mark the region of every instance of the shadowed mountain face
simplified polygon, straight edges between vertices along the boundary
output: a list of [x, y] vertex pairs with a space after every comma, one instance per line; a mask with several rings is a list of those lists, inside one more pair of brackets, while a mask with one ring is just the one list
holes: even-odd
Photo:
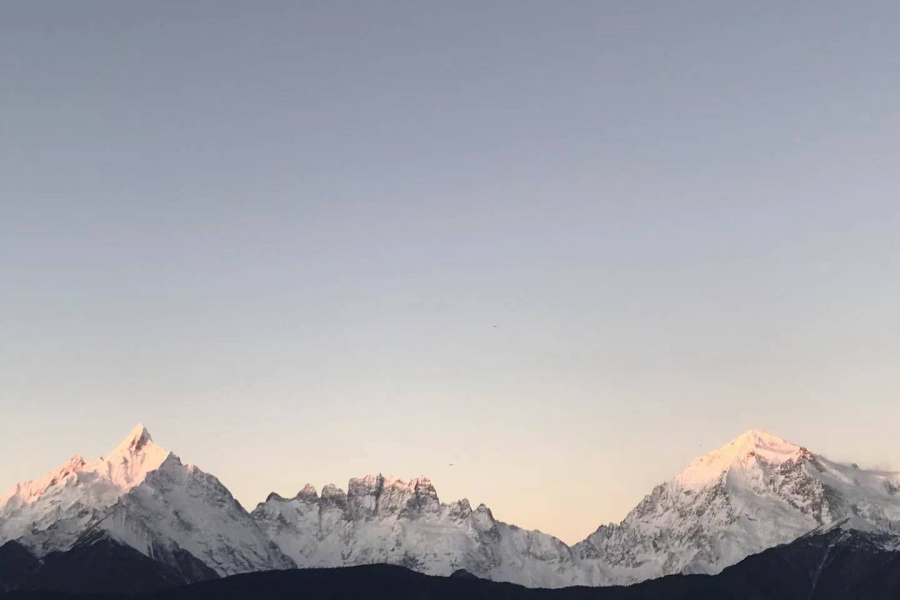
[[696, 460], [673, 479], [656, 487], [620, 524], [603, 526], [573, 548], [586, 564], [608, 565], [611, 579], [618, 583], [635, 582], [668, 574], [685, 573], [716, 573], [748, 556], [794, 540], [808, 532], [842, 522], [861, 531], [893, 533], [900, 522], [900, 474], [862, 470], [855, 466], [836, 463], [773, 435], [751, 430], [718, 450]]
[[178, 553], [165, 562], [153, 559], [126, 545], [111, 538], [105, 533], [98, 530], [84, 537], [69, 550], [50, 553], [39, 560], [23, 547], [12, 542], [0, 548], [0, 583], [7, 581], [6, 590], [14, 589], [41, 592], [86, 594], [93, 593], [145, 593], [171, 589], [190, 581], [202, 581], [219, 578], [217, 573], [187, 552]]
[[[115, 570], [123, 559], [128, 565], [139, 557], [158, 564], [157, 574], [166, 586], [206, 580], [213, 576], [224, 576], [251, 571], [289, 568], [296, 565], [277, 548], [220, 481], [154, 443], [147, 429], [139, 425], [108, 456], [89, 463], [77, 456], [43, 478], [16, 485], [0, 499], [0, 544], [12, 541], [74, 582], [83, 576], [83, 585], [60, 582], [70, 589], [103, 589], [102, 578], [115, 579]], [[110, 569], [102, 570], [104, 551], [108, 554]], [[149, 579], [144, 583], [151, 589], [161, 587]]]
[[0, 592], [19, 588], [22, 584], [33, 576], [40, 567], [40, 561], [29, 552], [27, 548], [15, 541], [12, 541], [0, 546]]
[[838, 464], [773, 435], [751, 430], [724, 446], [696, 460], [673, 479], [656, 487], [621, 523], [601, 526], [583, 541], [571, 547], [540, 531], [527, 531], [498, 521], [484, 504], [473, 510], [465, 500], [443, 504], [427, 477], [407, 481], [379, 476], [351, 480], [347, 493], [329, 484], [319, 497], [309, 484], [291, 499], [272, 494], [252, 512], [253, 518], [286, 555], [301, 567], [334, 567], [381, 563], [405, 566], [427, 574], [448, 575], [461, 568], [483, 578], [537, 587], [626, 585], [673, 574], [715, 574], [749, 556], [791, 541], [811, 531], [843, 522], [859, 531], [893, 533], [900, 522], [900, 474], [862, 470], [853, 465]]
[[[143, 598], [147, 600], [236, 600], [294, 598], [326, 598], [333, 600], [376, 598], [431, 600], [486, 599], [537, 600], [841, 600], [860, 597], [869, 600], [895, 599], [900, 597], [900, 553], [886, 550], [882, 536], [838, 528], [825, 533], [809, 536], [751, 557], [717, 575], [675, 575], [627, 587], [538, 589], [480, 579], [461, 571], [449, 577], [427, 576], [401, 567], [387, 565], [261, 572], [216, 579], [180, 588], [160, 590], [168, 573], [139, 553], [122, 552], [118, 558], [113, 557], [122, 550], [105, 541], [86, 564], [76, 557], [54, 559], [51, 570], [65, 564], [65, 575], [81, 583], [97, 574], [95, 560], [113, 561], [111, 569], [121, 581], [129, 580], [133, 591], [145, 586], [143, 595], [73, 596], [77, 598]], [[39, 589], [0, 595], [4, 600], [58, 598], [59, 593]], [[39, 572], [32, 581], [40, 581], [44, 573]], [[78, 573], [86, 565], [89, 572]]]
[[[155, 444], [148, 431], [139, 425], [106, 457], [89, 463], [77, 456], [43, 478], [16, 485], [0, 499], [0, 589], [40, 588], [85, 591], [153, 590], [257, 571], [390, 564], [445, 577], [461, 569], [481, 578], [539, 588], [627, 585], [675, 574], [713, 574], [767, 549], [791, 542], [811, 531], [825, 531], [839, 523], [846, 529], [866, 533], [869, 542], [889, 551], [897, 548], [900, 519], [900, 475], [836, 463], [773, 435], [751, 430], [725, 446], [691, 463], [681, 474], [655, 488], [620, 523], [601, 526], [585, 540], [570, 547], [551, 535], [500, 522], [484, 504], [473, 508], [466, 499], [444, 503], [427, 477], [405, 480], [377, 475], [350, 480], [347, 493], [333, 485], [324, 486], [320, 496], [309, 484], [291, 499], [272, 494], [249, 514], [218, 479]], [[121, 579], [131, 569], [145, 578], [140, 582]], [[44, 574], [39, 584], [28, 574], [37, 569]]]

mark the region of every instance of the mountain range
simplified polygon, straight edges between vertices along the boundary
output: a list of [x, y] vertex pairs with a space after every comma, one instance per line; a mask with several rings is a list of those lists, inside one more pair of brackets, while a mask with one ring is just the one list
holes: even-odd
[[[671, 575], [629, 586], [591, 587], [578, 586], [555, 589], [538, 589], [481, 579], [461, 569], [447, 577], [425, 575], [399, 566], [382, 564], [332, 568], [310, 568], [255, 572], [180, 586], [159, 586], [160, 571], [148, 568], [149, 559], [135, 559], [136, 551], [101, 543], [59, 556], [60, 560], [40, 565], [20, 591], [0, 593], [2, 600], [55, 600], [60, 597], [89, 600], [242, 600], [300, 598], [336, 600], [366, 598], [433, 600], [481, 599], [530, 600], [845, 600], [852, 597], [868, 600], [896, 600], [900, 595], [900, 552], [884, 550], [882, 534], [859, 532], [842, 523], [827, 530], [814, 532], [789, 543], [753, 555], [715, 575]], [[83, 583], [93, 580], [102, 584], [76, 594], [60, 594], [59, 581]], [[28, 568], [23, 562], [9, 559], [0, 549], [0, 577], [11, 572], [2, 565]], [[114, 581], [131, 583], [131, 590], [115, 589]]]
[[43, 478], [16, 485], [0, 499], [0, 589], [33, 588], [90, 591], [158, 590], [245, 573], [305, 567], [342, 567], [388, 563], [431, 575], [448, 575], [461, 570], [480, 578], [542, 588], [627, 585], [676, 574], [714, 574], [768, 549], [838, 530], [865, 536], [866, 543], [892, 554], [900, 544], [900, 473], [865, 470], [833, 461], [775, 436], [751, 430], [724, 447], [694, 461], [682, 473], [655, 488], [618, 524], [602, 525], [582, 542], [569, 546], [553, 536], [500, 522], [484, 504], [473, 508], [466, 499], [442, 503], [431, 481], [424, 477], [407, 480], [372, 475], [350, 481], [346, 492], [330, 484], [318, 492], [308, 484], [290, 499], [273, 494], [248, 513], [219, 480], [157, 445], [144, 427], [138, 425], [108, 456], [89, 463], [77, 455]]

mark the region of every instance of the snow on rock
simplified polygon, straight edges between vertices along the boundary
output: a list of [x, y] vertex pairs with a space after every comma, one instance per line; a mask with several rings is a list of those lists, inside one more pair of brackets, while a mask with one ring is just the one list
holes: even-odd
[[158, 469], [172, 454], [154, 443], [148, 430], [142, 425], [138, 425], [107, 457], [104, 461], [98, 463], [98, 469], [101, 465], [105, 469], [104, 476], [124, 490], [129, 490], [144, 481], [149, 473]]
[[775, 436], [755, 430], [750, 430], [723, 447], [693, 462], [674, 479], [683, 489], [695, 489], [704, 487], [715, 483], [721, 475], [733, 465], [739, 464], [753, 457], [759, 457], [773, 465], [779, 465], [798, 456], [804, 449]]
[[570, 548], [552, 536], [502, 523], [483, 504], [473, 511], [466, 500], [443, 505], [427, 477], [406, 481], [378, 475], [351, 480], [346, 494], [332, 484], [325, 487], [320, 498], [307, 492], [288, 500], [274, 494], [254, 510], [253, 517], [284, 552], [302, 566], [342, 566], [376, 562], [399, 564], [427, 573], [445, 575], [462, 568], [481, 577], [539, 587], [628, 584], [673, 573], [716, 573], [749, 555], [792, 540], [813, 530], [840, 522], [858, 530], [882, 532], [889, 535], [900, 533], [900, 474], [864, 470], [854, 465], [841, 465], [773, 435], [751, 430], [722, 448], [696, 460], [672, 480], [656, 487], [619, 524], [602, 526], [588, 538]]
[[442, 505], [432, 484], [426, 476], [408, 480], [373, 475], [350, 480], [346, 496], [337, 486], [326, 485], [319, 499], [308, 485], [297, 497], [286, 499], [274, 494], [254, 510], [253, 516], [278, 546], [301, 567], [329, 567], [377, 563], [397, 564], [430, 574], [449, 575], [460, 569], [500, 581], [514, 581], [533, 586], [554, 587], [576, 583], [580, 580], [570, 550], [562, 541], [543, 533], [525, 530], [497, 521], [483, 504], [473, 511], [466, 500]]
[[399, 479], [380, 475], [351, 479], [346, 492], [331, 484], [319, 492], [309, 484], [289, 499], [273, 493], [249, 515], [218, 480], [155, 444], [146, 429], [139, 425], [107, 457], [89, 463], [77, 455], [41, 479], [16, 485], [0, 499], [0, 545], [15, 539], [40, 558], [51, 551], [69, 549], [79, 540], [103, 535], [175, 568], [188, 581], [255, 570], [388, 563], [445, 576], [462, 569], [477, 576], [535, 587], [626, 584], [674, 573], [716, 573], [750, 555], [809, 533], [836, 527], [875, 533], [893, 548], [900, 539], [900, 474], [840, 464], [775, 436], [752, 430], [719, 449], [692, 462], [682, 473], [655, 488], [619, 524], [604, 525], [572, 548], [552, 536], [498, 521], [484, 504], [473, 509], [467, 500], [443, 504], [429, 478]]
[[183, 550], [203, 562], [221, 576], [253, 571], [290, 568], [295, 566], [265, 534], [219, 480], [192, 465], [184, 465], [177, 456], [171, 454], [157, 470], [147, 475], [143, 482], [124, 495], [107, 517], [98, 524], [97, 529], [105, 531], [112, 538], [128, 545], [151, 557], [176, 567], [180, 566], [178, 558]]
[[146, 478], [147, 474], [157, 469], [171, 453], [155, 444], [146, 428], [139, 424], [106, 458], [87, 463], [80, 456], [74, 456], [64, 465], [40, 479], [16, 485], [0, 499], [0, 544], [16, 538], [39, 556], [55, 550], [64, 550], [71, 546], [85, 529], [96, 523], [119, 498]]
[[854, 528], [895, 534], [900, 524], [900, 496], [896, 492], [900, 474], [868, 471], [835, 463], [778, 437], [752, 430], [727, 445], [695, 461], [672, 480], [656, 487], [620, 524], [603, 526], [573, 548], [586, 568], [588, 584], [626, 584], [674, 573], [717, 573], [749, 555], [791, 541], [813, 529], [847, 519]]
[[255, 570], [288, 568], [295, 565], [267, 537], [225, 487], [214, 477], [191, 465], [184, 465], [176, 455], [155, 444], [146, 428], [139, 424], [107, 457], [88, 464], [78, 456], [41, 479], [17, 485], [0, 500], [0, 544], [16, 539], [40, 557], [52, 551], [69, 549], [81, 538], [101, 532], [118, 541], [128, 544], [148, 556], [180, 569], [190, 582], [192, 573], [200, 577], [194, 561], [200, 561], [221, 576]]

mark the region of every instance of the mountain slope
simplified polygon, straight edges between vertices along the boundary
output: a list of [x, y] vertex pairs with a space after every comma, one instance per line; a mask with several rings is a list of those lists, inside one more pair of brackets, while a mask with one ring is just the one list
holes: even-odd
[[295, 497], [287, 500], [273, 493], [252, 512], [254, 518], [282, 550], [302, 567], [329, 567], [381, 563], [401, 565], [430, 574], [448, 575], [460, 568], [499, 581], [512, 581], [536, 587], [554, 587], [579, 583], [579, 574], [570, 549], [560, 540], [540, 532], [523, 530], [496, 520], [484, 504], [473, 510], [466, 500], [442, 505], [431, 482], [423, 477], [408, 481], [380, 476], [351, 479], [347, 494], [331, 485], [325, 487], [320, 499], [312, 486], [307, 486]]
[[110, 537], [184, 573], [187, 581], [195, 581], [204, 574], [189, 563], [185, 563], [184, 557], [194, 557], [221, 576], [259, 570], [282, 569], [295, 566], [265, 534], [219, 480], [192, 465], [183, 465], [178, 457], [170, 455], [157, 470], [149, 473], [143, 482], [124, 495], [96, 527]]
[[94, 533], [79, 540], [73, 547], [66, 551], [53, 552], [45, 556], [38, 572], [19, 587], [26, 589], [71, 593], [141, 593], [169, 589], [191, 581], [202, 581], [217, 578], [215, 573], [207, 568], [203, 576], [187, 581], [180, 570], [150, 558], [132, 548], [101, 533]]
[[73, 456], [67, 463], [40, 479], [16, 485], [0, 498], [0, 544], [16, 539], [39, 556], [71, 547], [84, 531], [96, 524], [119, 498], [144, 480], [148, 474], [158, 468], [171, 454], [154, 443], [145, 427], [139, 425], [106, 457], [89, 463], [79, 456]]
[[[883, 600], [900, 598], [900, 553], [883, 550], [880, 535], [837, 528], [818, 535], [806, 536], [790, 544], [774, 548], [748, 558], [716, 575], [673, 575], [627, 587], [536, 589], [479, 579], [465, 573], [447, 577], [428, 576], [398, 566], [374, 565], [328, 569], [305, 569], [246, 574], [132, 597], [148, 600], [238, 600], [262, 598], [328, 598], [332, 600], [376, 598], [432, 600], [483, 599], [530, 600], [843, 600], [850, 598]], [[14, 594], [3, 599], [23, 598], [38, 599], [56, 597], [39, 594]]]
[[17, 485], [0, 499], [0, 559], [6, 555], [10, 566], [0, 564], [0, 584], [11, 588], [39, 561], [110, 555], [109, 547], [127, 547], [161, 566], [164, 582], [188, 583], [253, 571], [307, 567], [333, 567], [383, 563], [404, 566], [427, 574], [448, 575], [461, 568], [480, 577], [538, 587], [625, 585], [672, 574], [717, 573], [751, 555], [794, 540], [812, 531], [825, 532], [836, 526], [865, 533], [888, 551], [898, 547], [897, 529], [900, 522], [900, 474], [865, 470], [834, 462], [775, 436], [751, 430], [726, 446], [692, 462], [682, 473], [651, 491], [619, 524], [604, 525], [572, 548], [552, 536], [499, 522], [484, 504], [473, 509], [467, 500], [442, 504], [432, 483], [423, 477], [407, 481], [379, 475], [350, 480], [347, 493], [330, 484], [320, 495], [309, 485], [291, 499], [272, 494], [249, 515], [217, 478], [181, 461], [177, 456], [156, 445], [145, 428], [138, 426], [108, 457], [89, 463], [77, 457], [41, 479]]
[[698, 459], [674, 479], [655, 488], [620, 524], [603, 526], [573, 549], [588, 567], [588, 583], [605, 583], [604, 577], [611, 573], [613, 583], [629, 583], [673, 573], [716, 573], [748, 556], [790, 541], [814, 529], [847, 520], [849, 527], [864, 531], [894, 533], [900, 521], [900, 473], [873, 472], [835, 463], [775, 436], [751, 430], [724, 447]]
[[869, 600], [895, 599], [900, 597], [900, 552], [884, 550], [885, 536], [841, 527], [820, 534], [805, 536], [789, 544], [773, 548], [748, 558], [716, 575], [672, 575], [628, 587], [537, 589], [464, 577], [430, 577], [383, 565], [329, 570], [306, 570], [247, 575], [191, 586], [165, 595], [173, 600], [196, 600], [206, 598], [239, 599], [263, 596], [268, 598], [291, 597], [300, 589], [308, 597], [327, 597], [335, 600], [365, 597], [452, 599], [500, 598], [530, 600], [841, 600], [854, 597]]
[[290, 568], [295, 564], [274, 545], [219, 480], [192, 465], [184, 465], [176, 455], [156, 445], [146, 428], [138, 426], [106, 457], [88, 464], [78, 456], [41, 479], [17, 485], [0, 500], [0, 544], [14, 540], [39, 558], [56, 557], [76, 548], [83, 554], [88, 548], [93, 555], [113, 542], [126, 546], [167, 567], [166, 582], [177, 576], [182, 583], [257, 570]]
[[466, 500], [441, 505], [431, 483], [425, 477], [408, 481], [378, 476], [351, 480], [348, 494], [329, 484], [319, 498], [310, 485], [290, 500], [273, 494], [253, 511], [254, 518], [282, 550], [300, 566], [319, 567], [385, 563], [406, 566], [428, 574], [447, 575], [460, 567], [481, 577], [539, 587], [624, 585], [677, 573], [716, 573], [754, 553], [791, 541], [815, 529], [842, 522], [857, 530], [893, 534], [900, 520], [900, 474], [868, 471], [836, 463], [780, 438], [751, 430], [726, 446], [696, 460], [672, 480], [657, 487], [619, 524], [603, 526], [571, 549], [551, 535], [523, 530], [495, 520], [486, 506], [473, 511]]

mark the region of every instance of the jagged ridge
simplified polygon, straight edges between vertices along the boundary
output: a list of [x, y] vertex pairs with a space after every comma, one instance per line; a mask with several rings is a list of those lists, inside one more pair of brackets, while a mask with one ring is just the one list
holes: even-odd
[[846, 528], [878, 534], [884, 545], [893, 546], [900, 513], [900, 475], [838, 464], [778, 437], [751, 430], [726, 446], [696, 460], [672, 480], [656, 487], [621, 523], [601, 526], [584, 541], [570, 547], [552, 536], [499, 522], [484, 504], [473, 510], [467, 500], [443, 504], [428, 477], [403, 480], [380, 475], [351, 479], [346, 492], [333, 485], [324, 486], [320, 496], [310, 484], [289, 499], [273, 493], [249, 515], [218, 480], [156, 445], [146, 428], [139, 426], [105, 459], [88, 463], [78, 456], [42, 479], [18, 485], [0, 499], [0, 546], [13, 540], [38, 558], [69, 550], [92, 536], [122, 544], [163, 565], [186, 582], [256, 570], [384, 563], [397, 564], [427, 573], [449, 575], [460, 568], [484, 578], [543, 587], [626, 584], [676, 573], [716, 573], [749, 555], [842, 522]]

